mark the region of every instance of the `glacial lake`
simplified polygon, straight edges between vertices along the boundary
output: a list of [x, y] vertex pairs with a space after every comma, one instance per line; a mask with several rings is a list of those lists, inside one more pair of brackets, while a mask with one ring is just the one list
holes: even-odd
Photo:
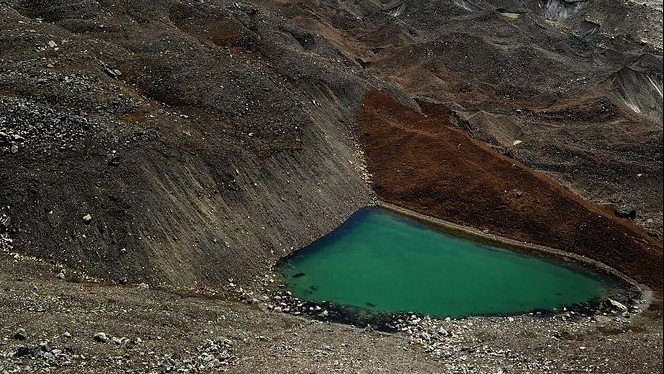
[[302, 301], [326, 302], [367, 313], [400, 313], [413, 312], [440, 318], [455, 318], [484, 315], [513, 315], [537, 311], [555, 311], [567, 306], [601, 300], [607, 296], [616, 286], [605, 277], [568, 263], [557, 262], [488, 245], [452, 235], [414, 220], [377, 207], [370, 207], [359, 211], [335, 231], [283, 261], [280, 265], [286, 288]]

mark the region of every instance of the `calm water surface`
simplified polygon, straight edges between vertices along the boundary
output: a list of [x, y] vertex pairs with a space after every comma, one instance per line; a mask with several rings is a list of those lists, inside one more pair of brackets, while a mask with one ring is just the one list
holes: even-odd
[[373, 312], [416, 312], [437, 317], [460, 317], [476, 315], [495, 315], [516, 314], [539, 310], [551, 310], [604, 297], [610, 288], [606, 280], [588, 271], [489, 246], [447, 234], [399, 215], [377, 208], [367, 208], [360, 211], [334, 232], [282, 263], [280, 269], [287, 282], [287, 288], [298, 298], [309, 301], [329, 301], [338, 305]]

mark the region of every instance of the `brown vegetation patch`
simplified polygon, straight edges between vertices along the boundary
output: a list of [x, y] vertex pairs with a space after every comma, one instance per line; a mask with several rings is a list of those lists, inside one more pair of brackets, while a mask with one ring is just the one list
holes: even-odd
[[382, 91], [370, 91], [358, 113], [358, 134], [365, 147], [369, 171], [373, 174], [374, 187], [381, 199], [424, 214], [483, 229], [511, 238], [561, 249], [600, 261], [658, 290], [662, 290], [662, 244], [630, 223], [611, 216], [605, 211], [587, 202], [542, 174], [534, 172], [517, 161], [501, 155], [483, 143], [472, 139], [460, 130], [452, 128], [446, 108], [440, 105], [421, 103], [423, 114], [403, 106]]

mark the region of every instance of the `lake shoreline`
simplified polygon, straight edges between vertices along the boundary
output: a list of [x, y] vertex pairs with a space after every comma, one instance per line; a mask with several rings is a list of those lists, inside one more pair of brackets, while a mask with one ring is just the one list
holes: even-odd
[[392, 212], [400, 214], [451, 234], [483, 243], [493, 245], [519, 253], [542, 257], [547, 259], [567, 262], [611, 277], [622, 282], [638, 295], [633, 301], [638, 301], [640, 311], [647, 309], [653, 301], [654, 293], [650, 287], [640, 283], [623, 273], [599, 261], [580, 255], [551, 247], [516, 240], [485, 232], [476, 228], [458, 224], [445, 220], [418, 213], [402, 207], [382, 201], [378, 201], [373, 206], [385, 209]]
[[[612, 284], [612, 291], [602, 297], [587, 302], [567, 305], [565, 308], [549, 310], [537, 309], [520, 313], [479, 314], [460, 318], [479, 318], [512, 317], [533, 314], [546, 318], [551, 318], [569, 312], [575, 312], [581, 315], [592, 315], [609, 311], [613, 299], [626, 304], [634, 314], [640, 314], [649, 309], [655, 297], [652, 290], [605, 264], [582, 256], [556, 249], [510, 239], [484, 232], [477, 229], [426, 216], [388, 203], [378, 202], [358, 209], [346, 222], [308, 246], [295, 251], [284, 257], [277, 263], [277, 267], [317, 245], [344, 231], [353, 219], [359, 219], [360, 213], [376, 209], [397, 216], [410, 219], [431, 229], [454, 236], [512, 252], [519, 255], [536, 258], [570, 268], [594, 273]], [[285, 291], [288, 286], [288, 280], [281, 271], [275, 271], [277, 281], [270, 287], [272, 300], [276, 310], [299, 315], [309, 315], [317, 320], [354, 325], [370, 324], [375, 328], [387, 332], [392, 331], [388, 327], [400, 313], [385, 312], [376, 314], [368, 313], [369, 318], [356, 311], [351, 307], [344, 307], [331, 302], [319, 302], [297, 298]], [[311, 310], [327, 310], [329, 315], [321, 316]], [[423, 317], [427, 313], [414, 313]]]

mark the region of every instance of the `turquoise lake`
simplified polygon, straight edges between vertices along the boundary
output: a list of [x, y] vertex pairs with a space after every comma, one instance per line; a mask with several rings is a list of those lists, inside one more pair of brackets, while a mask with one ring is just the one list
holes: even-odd
[[284, 276], [287, 287], [298, 299], [315, 302], [327, 301], [340, 306], [375, 313], [397, 313], [414, 312], [441, 318], [448, 317], [455, 318], [482, 315], [511, 315], [537, 311], [554, 311], [570, 305], [600, 300], [608, 295], [612, 287], [606, 278], [576, 266], [551, 261], [483, 244], [451, 235], [400, 215], [375, 207], [362, 209], [335, 231], [281, 263], [280, 272]]

